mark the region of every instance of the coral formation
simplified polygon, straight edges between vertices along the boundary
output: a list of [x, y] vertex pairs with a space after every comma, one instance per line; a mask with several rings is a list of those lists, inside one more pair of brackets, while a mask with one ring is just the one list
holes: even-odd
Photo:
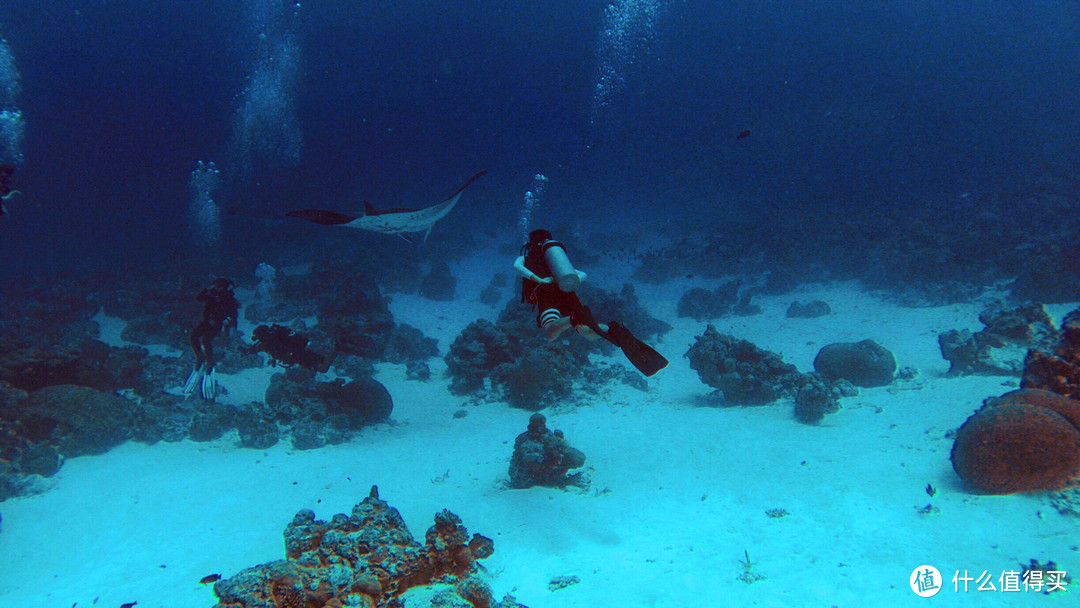
[[481, 319], [469, 324], [453, 342], [444, 358], [447, 366], [447, 373], [451, 376], [450, 392], [461, 395], [474, 392], [484, 387], [484, 379], [500, 364], [512, 362], [524, 353], [520, 341], [487, 320]]
[[704, 383], [716, 389], [720, 398], [724, 401], [736, 405], [762, 405], [786, 396], [793, 396], [807, 381], [806, 375], [799, 373], [793, 365], [784, 363], [779, 355], [758, 348], [750, 342], [719, 333], [710, 323], [702, 336], [695, 337], [695, 342], [685, 355], [690, 361], [691, 368], [695, 370]]
[[219, 601], [215, 608], [338, 608], [349, 606], [376, 608], [397, 608], [401, 606], [401, 596], [411, 588], [438, 583], [452, 585], [460, 598], [475, 608], [515, 606], [512, 599], [506, 604], [494, 602], [489, 586], [482, 577], [483, 569], [476, 562], [493, 554], [493, 540], [478, 534], [470, 536], [457, 516], [446, 510], [439, 512], [422, 545], [413, 538], [398, 511], [379, 498], [377, 488], [373, 486], [368, 497], [354, 507], [350, 515], [336, 514], [329, 522], [316, 519], [312, 510], [300, 510], [284, 531], [286, 559], [248, 568], [213, 585]]
[[499, 364], [490, 375], [492, 387], [498, 391], [503, 399], [512, 406], [532, 411], [537, 411], [564, 401], [572, 395], [574, 380], [581, 375], [581, 367], [589, 365], [587, 356], [579, 352], [572, 351], [564, 352], [556, 346], [544, 345], [526, 352], [517, 362]]
[[636, 336], [645, 341], [650, 341], [670, 331], [673, 327], [666, 322], [651, 315], [648, 309], [641, 305], [631, 284], [624, 284], [618, 293], [611, 291], [587, 287], [583, 291], [582, 299], [589, 305], [596, 319], [602, 323], [611, 320], [616, 320], [625, 327], [631, 328]]
[[804, 304], [797, 301], [792, 302], [786, 311], [785, 316], [789, 318], [815, 318], [828, 315], [832, 312], [830, 306], [825, 302], [821, 300], [814, 300]]
[[984, 406], [968, 419], [958, 431], [952, 453], [953, 466], [958, 475], [978, 491], [999, 494], [1061, 488], [1080, 475], [1080, 403], [1077, 399], [1080, 380], [1077, 352], [1080, 345], [1080, 309], [1066, 316], [1060, 341], [1053, 355], [1033, 349], [1027, 356], [1022, 388], [985, 401]]
[[701, 321], [718, 318], [731, 313], [734, 308], [739, 302], [740, 281], [728, 281], [712, 290], [700, 288], [693, 288], [686, 291], [681, 297], [677, 306], [677, 317], [689, 317]]
[[[958, 429], [951, 455], [954, 470], [974, 491], [990, 494], [1008, 494], [1060, 488], [1080, 474], [1080, 430], [1054, 410], [1022, 401], [998, 405], [987, 405], [977, 411]], [[1037, 401], [1040, 397], [1016, 397]]]
[[353, 266], [327, 265], [314, 267], [310, 275], [298, 285], [288, 280], [283, 282], [286, 297], [310, 298], [313, 285], [317, 287], [314, 298], [317, 315], [327, 327], [327, 331], [336, 337], [341, 352], [377, 360], [383, 356], [394, 327], [394, 321], [386, 300], [382, 295], [377, 284], [367, 275], [359, 271]]
[[979, 320], [985, 325], [984, 329], [973, 333], [968, 330], [951, 330], [941, 333], [938, 338], [942, 356], [951, 363], [949, 375], [989, 374], [994, 375], [1019, 375], [1024, 367], [1025, 356], [1030, 348], [1049, 348], [1057, 341], [1058, 332], [1042, 304], [1026, 304], [1015, 308], [1007, 309], [999, 305], [988, 308], [980, 313]]
[[106, 391], [113, 391], [123, 387], [133, 387], [140, 379], [142, 363], [147, 354], [145, 350], [137, 347], [115, 348], [96, 340], [83, 339], [57, 344], [38, 344], [17, 348], [8, 347], [0, 357], [0, 379], [24, 390], [32, 390], [55, 385], [78, 385]]
[[892, 382], [897, 366], [895, 358], [890, 351], [871, 339], [853, 343], [835, 343], [824, 346], [815, 357], [814, 368], [822, 377], [829, 381], [844, 379], [857, 386], [869, 388], [887, 385]]
[[266, 411], [246, 421], [249, 429], [258, 429], [260, 424], [276, 422], [292, 426], [293, 446], [299, 449], [309, 449], [346, 441], [352, 432], [366, 425], [387, 420], [393, 409], [393, 400], [385, 387], [375, 379], [362, 377], [348, 382], [342, 379], [323, 382], [316, 381], [310, 371], [294, 368], [285, 373], [273, 376], [265, 395]]
[[1021, 387], [1045, 389], [1072, 399], [1080, 399], [1080, 309], [1076, 309], [1066, 315], [1062, 322], [1060, 341], [1052, 348], [1032, 348], [1025, 359]]
[[1021, 388], [1004, 394], [1000, 396], [986, 399], [984, 405], [990, 407], [1019, 404], [1030, 405], [1047, 408], [1057, 413], [1066, 419], [1074, 426], [1080, 429], [1080, 401], [1075, 400], [1047, 390], [1027, 388]]
[[516, 438], [514, 449], [509, 469], [510, 487], [517, 489], [523, 489], [538, 485], [552, 487], [563, 487], [567, 485], [580, 485], [582, 481], [578, 474], [568, 476], [568, 471], [579, 468], [584, 465], [585, 455], [568, 444], [560, 430], [552, 431], [546, 428], [546, 418], [541, 414], [537, 413], [530, 416], [528, 428]]
[[0, 417], [13, 420], [27, 431], [27, 437], [33, 441], [47, 441], [56, 446], [59, 452], [67, 457], [104, 453], [133, 436], [133, 427], [138, 414], [136, 405], [130, 400], [111, 394], [80, 386], [68, 385], [59, 385], [46, 387], [30, 392], [26, 400], [20, 403], [17, 411], [0, 413]]

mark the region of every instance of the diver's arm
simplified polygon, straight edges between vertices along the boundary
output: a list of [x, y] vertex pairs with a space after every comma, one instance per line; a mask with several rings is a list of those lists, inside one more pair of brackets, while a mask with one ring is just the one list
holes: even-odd
[[514, 263], [514, 269], [522, 276], [527, 279], [544, 284], [551, 283], [554, 279], [550, 277], [546, 278], [541, 278], [530, 270], [525, 265], [525, 260], [524, 256], [518, 256]]

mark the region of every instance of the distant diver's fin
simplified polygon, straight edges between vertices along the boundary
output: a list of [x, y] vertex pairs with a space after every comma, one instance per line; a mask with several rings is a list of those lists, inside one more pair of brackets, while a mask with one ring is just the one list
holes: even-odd
[[202, 384], [201, 386], [203, 398], [207, 400], [213, 400], [217, 393], [217, 385], [214, 370], [210, 368], [210, 371], [204, 374], [202, 378]]
[[193, 394], [195, 391], [197, 386], [201, 386], [203, 374], [202, 367], [201, 365], [191, 372], [184, 385], [183, 390], [183, 394]]
[[668, 365], [668, 360], [651, 347], [638, 339], [625, 327], [615, 322], [610, 322], [606, 332], [601, 329], [588, 307], [583, 306], [580, 314], [585, 325], [589, 327], [597, 334], [620, 348], [628, 360], [645, 376], [651, 377]]
[[357, 219], [355, 216], [329, 210], [307, 209], [288, 211], [285, 217], [294, 217], [304, 219], [320, 225], [340, 225], [349, 223]]

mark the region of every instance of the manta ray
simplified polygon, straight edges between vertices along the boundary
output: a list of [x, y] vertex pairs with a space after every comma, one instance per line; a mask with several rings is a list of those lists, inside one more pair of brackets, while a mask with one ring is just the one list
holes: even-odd
[[424, 232], [425, 242], [436, 222], [446, 216], [458, 202], [464, 190], [488, 171], [481, 171], [470, 178], [445, 201], [422, 209], [398, 208], [376, 209], [365, 201], [365, 210], [361, 212], [343, 212], [314, 209], [293, 210], [286, 213], [286, 217], [296, 217], [323, 225], [343, 226], [387, 234], [396, 234], [405, 238], [404, 234]]

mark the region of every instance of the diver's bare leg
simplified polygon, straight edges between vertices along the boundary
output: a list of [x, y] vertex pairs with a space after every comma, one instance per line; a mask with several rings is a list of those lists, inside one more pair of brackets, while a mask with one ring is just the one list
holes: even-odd
[[543, 328], [549, 341], [553, 341], [557, 338], [570, 327], [570, 317], [560, 317], [560, 318], [550, 323]]
[[[595, 341], [601, 338], [593, 329], [585, 325], [577, 325], [575, 328], [580, 335], [590, 341]], [[602, 324], [598, 324], [598, 326], [605, 334], [609, 329], [607, 325]]]

